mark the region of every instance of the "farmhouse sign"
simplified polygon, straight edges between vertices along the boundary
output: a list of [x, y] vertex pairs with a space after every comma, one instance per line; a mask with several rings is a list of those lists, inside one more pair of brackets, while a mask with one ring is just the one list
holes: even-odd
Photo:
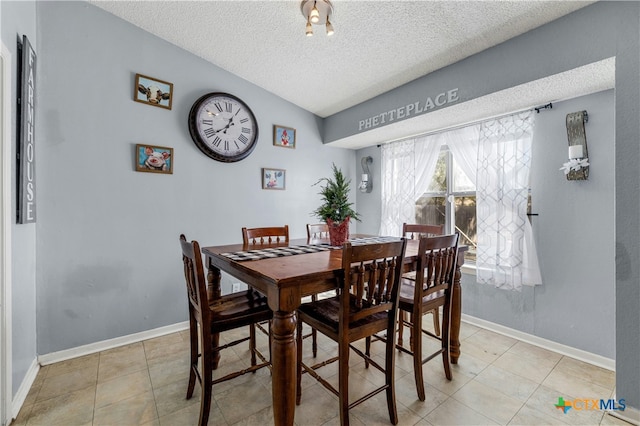
[[18, 169], [18, 200], [17, 223], [21, 224], [32, 223], [36, 221], [36, 192], [35, 169], [35, 99], [36, 77], [36, 55], [26, 36], [23, 36], [23, 42], [18, 41], [19, 84], [18, 91], [18, 147], [17, 159]]
[[358, 128], [359, 131], [371, 129], [379, 126], [404, 119], [421, 114], [459, 100], [458, 91], [458, 87], [438, 94], [434, 97], [429, 96], [424, 99], [398, 107], [359, 121]]

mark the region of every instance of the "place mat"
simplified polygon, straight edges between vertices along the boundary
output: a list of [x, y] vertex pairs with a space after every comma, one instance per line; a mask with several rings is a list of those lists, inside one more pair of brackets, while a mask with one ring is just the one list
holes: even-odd
[[[220, 255], [235, 261], [240, 261], [257, 260], [271, 258], [275, 258], [294, 255], [318, 252], [343, 248], [340, 246], [331, 246], [327, 243], [318, 244], [300, 245], [283, 247], [256, 249], [245, 251], [231, 252], [221, 253]], [[356, 238], [349, 240], [352, 245], [358, 245], [379, 243], [393, 241], [397, 241], [399, 237], [366, 237], [364, 238]]]
[[281, 257], [300, 254], [311, 253], [330, 250], [332, 248], [327, 245], [302, 245], [298, 246], [293, 246], [272, 248], [258, 249], [244, 251], [221, 253], [220, 255], [236, 261], [259, 260], [261, 259]]
[[[380, 236], [378, 237], [365, 237], [350, 239], [349, 241], [353, 246], [357, 245], [370, 244], [383, 243], [387, 242], [398, 241], [402, 238], [398, 237], [388, 236]], [[340, 246], [336, 248], [341, 248]]]

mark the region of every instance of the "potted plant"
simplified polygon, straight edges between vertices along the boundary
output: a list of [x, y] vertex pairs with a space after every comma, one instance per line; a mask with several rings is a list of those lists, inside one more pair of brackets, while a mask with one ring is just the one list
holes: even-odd
[[333, 164], [333, 178], [321, 178], [314, 186], [324, 182], [319, 193], [322, 197], [322, 204], [312, 213], [316, 216], [327, 223], [329, 229], [330, 243], [333, 246], [341, 246], [348, 239], [349, 233], [349, 223], [351, 219], [360, 221], [359, 215], [353, 210], [352, 205], [349, 200], [350, 185], [351, 181], [346, 179], [341, 170]]

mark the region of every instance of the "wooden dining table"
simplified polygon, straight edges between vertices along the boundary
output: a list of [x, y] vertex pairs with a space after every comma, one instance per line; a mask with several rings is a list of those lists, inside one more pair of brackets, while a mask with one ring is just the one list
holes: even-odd
[[[212, 297], [220, 296], [221, 290], [220, 284], [222, 271], [249, 285], [267, 296], [268, 303], [273, 312], [271, 347], [273, 411], [275, 425], [293, 425], [295, 409], [296, 357], [296, 343], [295, 339], [296, 321], [295, 311], [300, 305], [303, 297], [331, 290], [337, 288], [337, 276], [342, 267], [342, 250], [334, 248], [314, 252], [253, 260], [239, 260], [227, 254], [251, 250], [313, 245], [329, 248], [328, 240], [320, 239], [304, 239], [291, 239], [288, 243], [245, 246], [241, 244], [203, 247], [202, 251], [206, 258], [208, 290]], [[450, 344], [451, 362], [456, 364], [460, 355], [460, 346], [459, 335], [461, 312], [460, 268], [464, 262], [464, 253], [467, 247], [459, 247], [458, 260], [453, 289], [452, 299]], [[405, 271], [414, 270], [418, 247], [418, 240], [408, 240], [405, 258]], [[350, 235], [351, 239], [373, 237], [369, 235]], [[216, 356], [216, 366], [219, 359], [219, 352]]]

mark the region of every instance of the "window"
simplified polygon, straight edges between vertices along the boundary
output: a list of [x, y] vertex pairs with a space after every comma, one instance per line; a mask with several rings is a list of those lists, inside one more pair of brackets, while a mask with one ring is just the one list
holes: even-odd
[[435, 171], [427, 190], [417, 201], [415, 207], [415, 223], [424, 224], [444, 224], [446, 233], [458, 232], [460, 236], [460, 244], [469, 246], [465, 256], [465, 262], [475, 263], [476, 258], [477, 234], [476, 217], [476, 190], [475, 185], [457, 165], [450, 150], [444, 145], [440, 152]]
[[382, 168], [382, 211], [380, 229], [380, 235], [396, 235], [402, 223], [444, 224], [447, 233], [457, 232], [461, 235], [460, 243], [468, 247], [465, 260], [476, 265], [477, 281], [505, 289], [518, 290], [524, 285], [538, 285], [542, 282], [530, 223], [526, 219], [526, 199], [529, 194], [529, 176], [534, 118], [532, 111], [523, 111], [487, 120], [480, 123], [383, 145], [381, 150]]

